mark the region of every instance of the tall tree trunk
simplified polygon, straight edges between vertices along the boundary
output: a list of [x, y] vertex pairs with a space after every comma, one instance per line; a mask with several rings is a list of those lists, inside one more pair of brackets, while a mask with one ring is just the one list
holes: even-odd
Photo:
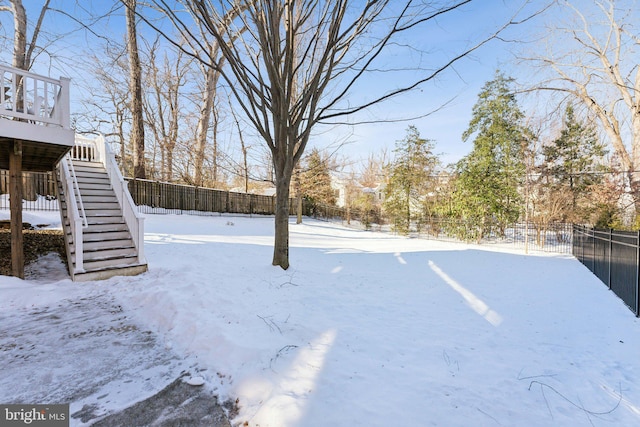
[[244, 192], [248, 194], [249, 186], [248, 159], [248, 149], [244, 141], [243, 133], [238, 120], [232, 109], [232, 112], [234, 115], [236, 126], [238, 131], [238, 135], [241, 146], [241, 150], [243, 157], [243, 168], [244, 188]]
[[216, 184], [220, 181], [219, 177], [218, 158], [218, 111], [214, 108], [212, 112], [213, 114], [213, 123], [212, 138], [213, 142], [212, 163], [212, 176], [213, 180]]
[[144, 129], [142, 94], [142, 77], [141, 66], [138, 51], [135, 8], [136, 10], [137, 0], [121, 0], [125, 2], [126, 10], [127, 40], [127, 48], [129, 59], [129, 76], [130, 80], [129, 84], [131, 95], [131, 105], [132, 121], [131, 140], [133, 147], [133, 173], [135, 178], [146, 179], [145, 162], [145, 152]]
[[[27, 21], [26, 12], [21, 0], [11, 0], [12, 9], [14, 20], [14, 45], [12, 65], [16, 68], [24, 70], [28, 70], [28, 65], [26, 59], [27, 41]], [[23, 81], [21, 76], [17, 76], [17, 81], [14, 82], [16, 90], [14, 96], [17, 110], [25, 110], [25, 99], [23, 99]]]
[[218, 79], [218, 72], [211, 67], [208, 67], [205, 73], [205, 85], [196, 132], [195, 174], [195, 184], [202, 187], [204, 180], [204, 175], [203, 171], [208, 131], [214, 106], [214, 101], [216, 94], [216, 90]]
[[289, 198], [290, 192], [290, 186], [292, 175], [292, 169], [288, 160], [287, 161], [285, 152], [274, 152], [274, 166], [276, 177], [276, 199], [275, 222], [274, 248], [272, 265], [279, 266], [285, 270], [289, 268], [289, 220], [290, 202]]
[[10, 181], [10, 205], [11, 227], [11, 245], [12, 275], [24, 279], [24, 257], [23, 234], [22, 219], [23, 221], [22, 209], [23, 191], [22, 178], [22, 141], [14, 141], [11, 145], [9, 155]]
[[13, 67], [24, 70], [28, 70], [28, 65], [26, 61], [27, 43], [27, 21], [26, 12], [21, 0], [11, 0], [10, 2], [13, 10], [14, 22], [14, 44], [13, 59], [12, 63]]
[[296, 212], [297, 216], [296, 219], [296, 224], [302, 224], [302, 192], [301, 188], [300, 165], [297, 165], [295, 169], [295, 180], [296, 202]]

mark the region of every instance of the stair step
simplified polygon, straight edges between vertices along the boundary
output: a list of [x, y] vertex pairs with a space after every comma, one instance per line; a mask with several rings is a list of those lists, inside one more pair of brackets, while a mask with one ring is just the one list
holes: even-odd
[[124, 231], [128, 232], [128, 228], [125, 222], [124, 221], [117, 223], [89, 223], [88, 227], [84, 229], [84, 234], [102, 233], [109, 232], [119, 232]]
[[98, 200], [100, 201], [88, 201], [83, 198], [83, 205], [85, 210], [114, 210], [121, 211], [120, 206], [114, 196], [115, 201], [103, 200], [105, 201]]
[[131, 276], [141, 274], [148, 271], [147, 264], [141, 264], [133, 263], [135, 264], [123, 265], [117, 265], [113, 267], [106, 267], [97, 269], [83, 273], [78, 273], [74, 275], [74, 281], [81, 282], [93, 280], [102, 280], [110, 278], [114, 276]]
[[[130, 237], [129, 231], [127, 226], [124, 221], [120, 223], [102, 223], [90, 224], [85, 228], [83, 230], [83, 236], [91, 236], [91, 240], [97, 239], [99, 235], [105, 236], [114, 233], [115, 237], [113, 238], [119, 238], [121, 237], [119, 233], [126, 233]], [[70, 230], [69, 221], [65, 219], [65, 224], [64, 224], [67, 236], [70, 236], [71, 232]], [[83, 237], [83, 241], [87, 241], [86, 237]]]
[[[109, 258], [126, 257], [131, 256], [130, 250], [133, 250], [135, 255], [135, 247], [133, 241], [129, 236], [128, 238], [113, 240], [91, 241], [83, 241], [84, 260]], [[75, 242], [70, 241], [69, 250], [72, 255], [75, 256], [76, 250]], [[69, 240], [71, 240], [71, 236], [67, 236]]]
[[100, 173], [80, 172], [76, 172], [76, 177], [79, 182], [86, 182], [89, 180], [103, 180], [107, 182], [111, 182], [107, 174], [105, 173]]
[[110, 191], [111, 195], [95, 195], [84, 194], [80, 193], [82, 197], [82, 202], [86, 206], [91, 203], [113, 203], [118, 204], [118, 199], [112, 191]]
[[104, 169], [104, 165], [100, 162], [89, 162], [82, 160], [73, 160], [73, 167], [95, 168]]
[[88, 198], [110, 198], [112, 197], [117, 199], [115, 195], [113, 189], [109, 188], [101, 188], [97, 189], [91, 188], [81, 188], [80, 191], [83, 200], [92, 200]]
[[88, 170], [105, 171], [106, 169], [102, 163], [83, 162], [74, 161], [73, 166], [76, 171], [79, 170]]
[[83, 244], [83, 249], [86, 258], [90, 252], [95, 251], [103, 252], [108, 250], [127, 249], [131, 248], [136, 249], [131, 238], [127, 238], [123, 239], [113, 240], [89, 241], [90, 242], [84, 241]]
[[102, 270], [108, 268], [113, 268], [124, 267], [133, 265], [137, 265], [137, 257], [133, 257], [125, 258], [111, 259], [89, 262], [84, 262], [83, 265], [85, 271], [89, 272]]
[[78, 183], [81, 188], [85, 186], [85, 184], [92, 184], [109, 185], [110, 187], [110, 182], [108, 177], [104, 176], [76, 176]]
[[87, 166], [80, 164], [74, 164], [74, 170], [76, 174], [81, 173], [92, 173], [103, 174], [107, 174], [106, 168], [102, 167]]
[[75, 160], [71, 163], [73, 163], [74, 167], [84, 168], [88, 168], [105, 169], [104, 165], [100, 162], [96, 162], [80, 161]]
[[85, 205], [85, 211], [87, 218], [91, 217], [95, 218], [100, 217], [121, 217], [122, 213], [120, 209], [88, 209]]
[[85, 262], [89, 262], [96, 261], [114, 259], [121, 258], [136, 257], [136, 251], [135, 247], [127, 247], [123, 248], [113, 248], [101, 250], [100, 249], [90, 250], [85, 250], [84, 254], [84, 258]]
[[[86, 219], [86, 223], [89, 227], [97, 225], [118, 224], [126, 224], [126, 222], [120, 213], [120, 211], [111, 211], [89, 210], [85, 210]], [[70, 222], [68, 218], [65, 213], [65, 225], [69, 226]]]
[[87, 217], [87, 221], [90, 227], [95, 225], [118, 224], [125, 224], [126, 225], [124, 219], [119, 214], [115, 216], [95, 216]]
[[120, 205], [116, 197], [113, 195], [109, 197], [99, 196], [82, 196], [83, 206], [84, 204], [85, 209], [99, 209], [103, 208], [116, 209], [120, 209]]
[[131, 236], [128, 230], [117, 231], [86, 231], [89, 229], [85, 229], [83, 233], [83, 241], [85, 244], [88, 242], [117, 241], [117, 240], [126, 239], [131, 240]]
[[80, 191], [82, 195], [84, 191], [98, 190], [99, 191], [106, 191], [113, 192], [113, 190], [110, 183], [108, 182], [101, 182], [99, 183], [82, 183], [80, 186]]

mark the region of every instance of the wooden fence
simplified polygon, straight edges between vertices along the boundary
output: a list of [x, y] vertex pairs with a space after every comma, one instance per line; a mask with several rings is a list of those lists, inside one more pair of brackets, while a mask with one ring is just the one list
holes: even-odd
[[[207, 212], [249, 214], [271, 215], [275, 214], [275, 197], [245, 193], [239, 193], [213, 189], [138, 179], [127, 179], [129, 190], [134, 201], [142, 211], [151, 213], [160, 209], [170, 212], [174, 211]], [[295, 199], [290, 199], [290, 215], [296, 214], [296, 206]], [[307, 215], [310, 207], [306, 202], [303, 206], [303, 214]]]

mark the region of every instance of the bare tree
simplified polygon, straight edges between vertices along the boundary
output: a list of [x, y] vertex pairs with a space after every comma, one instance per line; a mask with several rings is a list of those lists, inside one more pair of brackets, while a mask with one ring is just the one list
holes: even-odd
[[36, 45], [41, 29], [43, 20], [46, 13], [49, 9], [50, 0], [45, 1], [41, 9], [29, 42], [27, 40], [28, 36], [27, 29], [27, 15], [22, 0], [8, 0], [9, 5], [3, 5], [0, 1], [0, 12], [7, 11], [13, 14], [14, 24], [14, 42], [12, 63], [13, 67], [25, 70], [29, 70], [33, 64], [34, 56]]
[[362, 186], [370, 188], [375, 188], [384, 182], [385, 165], [389, 162], [389, 155], [385, 149], [376, 154], [370, 154], [362, 166], [358, 181]]
[[[367, 75], [378, 67], [390, 67], [381, 60], [388, 50], [404, 44], [403, 35], [467, 5], [471, 0], [448, 2], [443, 5], [408, 0], [402, 3], [385, 0], [352, 1], [250, 0], [225, 1], [181, 0], [190, 18], [164, 0], [153, 0], [156, 6], [162, 9], [182, 35], [201, 47], [194, 54], [209, 67], [217, 69], [232, 91], [239, 106], [271, 151], [275, 174], [276, 193], [275, 235], [273, 265], [289, 268], [289, 236], [288, 229], [290, 182], [294, 168], [302, 156], [314, 127], [353, 115], [370, 107], [419, 87], [498, 34], [506, 25], [480, 42], [456, 54], [431, 70], [413, 74], [410, 78], [392, 79], [398, 86], [384, 88], [356, 101], [349, 98]], [[208, 37], [217, 42], [226, 67], [219, 67], [218, 57], [210, 57], [206, 43], [199, 41], [201, 33], [194, 31], [194, 24]], [[239, 10], [236, 19], [224, 21], [231, 10]], [[237, 39], [229, 43], [231, 33]]]
[[[207, 141], [207, 136], [209, 131], [211, 119], [214, 109], [214, 104], [216, 97], [219, 78], [219, 74], [215, 67], [206, 67], [201, 65], [202, 70], [204, 77], [204, 86], [196, 134], [195, 159], [195, 185], [202, 186], [204, 182], [203, 171]], [[214, 120], [214, 145], [217, 141], [217, 130], [215, 127], [218, 120]], [[214, 173], [214, 180], [217, 180], [217, 170]]]
[[106, 136], [114, 138], [120, 147], [118, 155], [122, 173], [126, 176], [133, 176], [131, 157], [128, 151], [126, 129], [130, 121], [130, 112], [128, 99], [127, 66], [123, 48], [115, 51], [107, 47], [102, 53], [91, 56], [91, 61], [94, 67], [91, 71], [98, 86], [98, 90], [90, 91], [90, 95], [83, 102], [89, 116], [86, 120], [88, 133], [99, 132], [102, 127], [107, 126], [108, 131], [104, 132]]
[[132, 128], [130, 137], [133, 145], [133, 170], [134, 178], [146, 179], [145, 158], [144, 122], [143, 113], [142, 82], [142, 73], [137, 40], [136, 17], [137, 0], [120, 0], [125, 4], [126, 8], [127, 46], [127, 51], [129, 58], [129, 86], [131, 99]]
[[160, 51], [160, 40], [156, 39], [152, 44], [146, 44], [145, 50], [148, 57], [146, 72], [146, 81], [148, 93], [144, 100], [146, 121], [160, 149], [160, 176], [162, 180], [171, 182], [174, 177], [173, 167], [174, 163], [174, 151], [180, 136], [179, 132], [183, 114], [188, 113], [181, 104], [183, 99], [181, 92], [188, 78], [190, 61], [185, 59], [182, 51], [178, 50], [170, 57], [166, 50], [162, 59], [158, 58]]
[[627, 175], [634, 200], [636, 213], [640, 212], [640, 70], [637, 59], [640, 49], [640, 36], [637, 26], [637, 5], [633, 2], [614, 0], [594, 0], [580, 3], [582, 8], [574, 1], [558, 1], [558, 6], [574, 18], [571, 22], [548, 29], [549, 38], [546, 53], [526, 59], [543, 68], [552, 70], [552, 77], [536, 85], [536, 89], [549, 90], [565, 94], [580, 101], [597, 119], [619, 158]]
[[[197, 52], [200, 47], [207, 49], [206, 56], [216, 65], [212, 66], [201, 62], [200, 66], [204, 77], [204, 87], [201, 100], [196, 133], [195, 156], [195, 184], [201, 186], [204, 182], [204, 168], [207, 143], [211, 122], [213, 117], [213, 128], [212, 132], [213, 142], [213, 182], [218, 181], [217, 145], [219, 108], [216, 103], [220, 78], [220, 68], [224, 65], [225, 57], [220, 53], [219, 39], [207, 37], [204, 27], [200, 26], [201, 35], [198, 39], [203, 45], [191, 44], [192, 51]], [[218, 27], [218, 31], [222, 36], [227, 32], [229, 24], [243, 8], [238, 7], [230, 9], [222, 19]], [[230, 39], [234, 39], [234, 35], [230, 35]], [[191, 41], [187, 37], [187, 42]]]

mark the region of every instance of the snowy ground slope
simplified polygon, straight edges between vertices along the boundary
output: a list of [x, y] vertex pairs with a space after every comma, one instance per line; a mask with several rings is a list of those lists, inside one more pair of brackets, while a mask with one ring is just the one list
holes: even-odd
[[321, 426], [484, 426], [556, 426], [602, 425], [631, 426], [640, 424], [640, 321], [578, 261], [568, 256], [530, 255], [469, 245], [432, 242], [348, 229], [307, 219], [303, 225], [291, 224], [291, 267], [287, 272], [271, 266], [273, 218], [213, 217], [147, 215], [145, 249], [151, 271], [141, 276], [116, 278], [77, 286], [67, 281], [29, 281], [21, 291], [16, 279], [0, 277], [0, 308], [7, 316], [39, 289], [50, 300], [68, 295], [111, 297], [136, 324], [160, 334], [167, 348], [194, 364], [221, 397], [239, 398], [240, 416], [234, 421], [260, 427]]

